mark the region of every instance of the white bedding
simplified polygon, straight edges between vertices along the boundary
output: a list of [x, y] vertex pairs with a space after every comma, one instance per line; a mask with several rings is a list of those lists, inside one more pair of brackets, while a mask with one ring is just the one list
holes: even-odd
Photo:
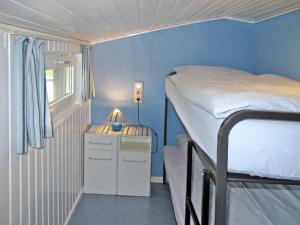
[[170, 77], [183, 97], [188, 101], [198, 106], [212, 114], [217, 118], [224, 118], [236, 111], [244, 109], [267, 110], [277, 111], [300, 112], [300, 82], [294, 81], [277, 75], [267, 74], [257, 76], [244, 72], [232, 69], [204, 66], [200, 66], [195, 69], [188, 69], [180, 68], [176, 70], [180, 72], [179, 73]]
[[174, 211], [176, 220], [178, 225], [184, 225], [185, 199], [186, 184], [185, 186], [186, 178], [186, 164], [184, 160], [182, 155], [179, 150], [177, 146], [168, 146], [163, 150], [164, 158], [164, 165], [167, 172], [167, 179], [169, 184]]
[[[300, 220], [300, 187], [293, 186], [287, 187], [277, 185], [269, 186], [271, 185], [251, 184], [238, 183], [228, 185], [229, 196], [228, 194], [228, 221], [227, 225], [298, 225]], [[174, 146], [165, 146], [163, 151], [164, 155], [164, 160], [173, 203], [176, 220], [178, 225], [184, 225], [185, 211], [186, 172], [186, 162], [182, 153], [184, 151], [178, 147]], [[195, 156], [193, 160], [192, 195], [192, 200], [199, 218], [201, 214], [202, 184], [201, 174], [202, 166], [199, 160]], [[212, 225], [214, 221], [214, 208], [212, 204], [209, 224]], [[211, 196], [211, 203], [214, 203], [214, 185], [211, 185], [212, 189]]]
[[[253, 175], [277, 178], [300, 179], [300, 123], [271, 121], [247, 120], [240, 123], [233, 128], [229, 138], [229, 156], [228, 167], [229, 171], [234, 172], [247, 173]], [[217, 137], [218, 131], [223, 119], [218, 119], [200, 107], [186, 100], [176, 86], [170, 77], [166, 79], [166, 94], [174, 106], [176, 111], [189, 134], [215, 163], [217, 159]]]

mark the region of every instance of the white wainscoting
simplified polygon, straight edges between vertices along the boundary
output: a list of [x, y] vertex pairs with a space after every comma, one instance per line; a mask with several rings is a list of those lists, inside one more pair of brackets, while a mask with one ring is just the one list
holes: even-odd
[[[54, 138], [45, 140], [45, 148], [42, 150], [35, 150], [31, 149], [27, 155], [17, 155], [11, 148], [9, 161], [10, 177], [10, 225], [65, 225], [77, 201], [81, 194], [83, 186], [83, 133], [90, 121], [90, 102], [86, 102], [80, 107], [72, 113], [63, 121], [56, 125], [54, 132]], [[4, 224], [0, 220], [0, 225], [8, 225]]]
[[8, 110], [9, 100], [8, 95], [9, 91], [8, 60], [8, 51], [6, 43], [6, 37], [3, 32], [0, 28], [0, 94], [1, 98], [0, 103], [0, 225], [9, 225], [9, 140], [8, 136], [9, 122], [9, 108]]
[[[14, 147], [14, 130], [11, 125], [14, 120], [14, 105], [11, 100], [14, 93], [10, 90], [13, 84], [12, 77], [13, 72], [12, 57], [14, 50], [9, 48], [12, 41], [4, 31], [0, 28], [0, 94], [1, 98], [0, 105], [0, 212], [0, 225], [65, 225], [81, 193], [83, 185], [83, 133], [90, 121], [90, 101], [78, 106], [70, 109], [68, 114], [65, 114], [55, 122], [55, 137], [51, 139], [46, 139], [44, 150], [30, 150], [28, 155], [16, 155]], [[78, 45], [74, 50], [79, 50]]]

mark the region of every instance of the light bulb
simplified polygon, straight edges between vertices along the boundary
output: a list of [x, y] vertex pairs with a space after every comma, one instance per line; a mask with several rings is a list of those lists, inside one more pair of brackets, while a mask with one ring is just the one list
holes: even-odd
[[112, 111], [115, 113], [120, 113], [120, 110], [117, 108], [116, 108]]

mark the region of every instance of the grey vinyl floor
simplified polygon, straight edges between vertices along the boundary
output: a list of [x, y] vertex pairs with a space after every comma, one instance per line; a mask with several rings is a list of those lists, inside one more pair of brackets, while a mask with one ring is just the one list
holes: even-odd
[[176, 225], [176, 223], [173, 211], [169, 188], [167, 185], [157, 184], [152, 184], [151, 189], [151, 198], [141, 197], [117, 196], [87, 194], [83, 194], [82, 198], [71, 219], [68, 225]]

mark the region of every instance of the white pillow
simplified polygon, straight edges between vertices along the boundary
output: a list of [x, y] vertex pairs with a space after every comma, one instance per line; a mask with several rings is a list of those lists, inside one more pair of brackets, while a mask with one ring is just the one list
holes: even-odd
[[247, 75], [254, 75], [248, 72], [230, 68], [213, 66], [199, 65], [187, 65], [185, 66], [179, 66], [175, 68], [176, 73], [180, 74], [193, 73], [214, 73], [218, 74], [231, 73], [238, 74], [236, 73]]

